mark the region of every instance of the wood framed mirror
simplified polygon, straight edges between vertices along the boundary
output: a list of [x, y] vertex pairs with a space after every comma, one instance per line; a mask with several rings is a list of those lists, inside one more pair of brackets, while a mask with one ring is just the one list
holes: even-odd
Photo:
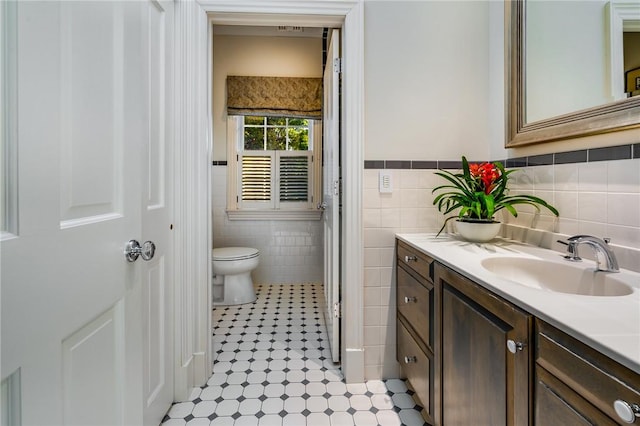
[[[533, 59], [527, 56], [527, 38], [532, 38], [531, 34], [527, 34], [527, 0], [505, 0], [506, 98], [507, 131], [505, 147], [510, 148], [532, 144], [618, 131], [640, 127], [640, 96], [635, 96], [622, 98], [623, 83], [619, 83], [610, 75], [618, 75], [621, 71], [620, 82], [625, 81], [621, 55], [617, 51], [622, 44], [623, 22], [627, 19], [640, 23], [640, 7], [633, 3], [611, 2], [602, 4], [603, 10], [598, 18], [603, 26], [608, 30], [604, 48], [606, 52], [607, 63], [601, 66], [609, 71], [603, 73], [609, 76], [608, 91], [618, 95], [608, 98], [614, 100], [595, 106], [572, 110], [558, 115], [527, 120], [528, 100], [526, 96], [528, 70], [526, 66], [531, 67]], [[551, 103], [566, 96], [553, 91], [551, 96], [543, 97], [545, 101]], [[585, 69], [584, 73], [590, 73], [589, 69]], [[571, 4], [572, 2], [553, 2]]]

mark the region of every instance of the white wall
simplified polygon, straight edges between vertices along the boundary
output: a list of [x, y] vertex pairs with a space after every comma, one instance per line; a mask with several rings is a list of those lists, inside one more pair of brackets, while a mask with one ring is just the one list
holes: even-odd
[[[252, 275], [255, 282], [271, 284], [315, 282], [322, 282], [323, 248], [323, 230], [320, 221], [230, 221], [226, 215], [227, 166], [213, 166], [212, 183], [213, 247], [244, 246], [257, 248], [261, 252], [260, 263]], [[213, 161], [227, 161], [226, 140], [226, 75], [263, 76], [322, 77], [322, 38], [269, 37], [214, 35], [213, 46], [214, 55], [213, 78]]]
[[490, 121], [487, 101], [489, 97], [489, 2], [465, 1], [373, 1], [365, 3], [365, 61], [366, 125], [365, 160], [394, 159], [459, 159], [463, 153], [470, 158], [485, 158], [488, 154]]
[[[365, 3], [365, 93], [366, 101], [365, 160], [459, 160], [462, 154], [474, 159], [489, 158], [490, 137], [503, 137], [503, 71], [492, 62], [503, 64], [503, 49], [495, 46], [503, 41], [503, 33], [491, 26], [494, 18], [501, 27], [503, 8], [493, 5], [500, 2], [374, 1]], [[377, 170], [365, 170], [363, 194], [364, 246], [364, 321], [365, 379], [393, 378], [400, 374], [396, 359], [394, 248], [394, 237], [396, 232], [435, 232], [441, 227], [442, 217], [432, 205], [431, 190], [437, 182], [432, 170], [393, 170], [394, 193], [380, 194], [377, 188]], [[489, 75], [492, 66], [500, 72], [496, 75]]]
[[[640, 142], [640, 129], [505, 150], [504, 79], [504, 10], [502, 2], [375, 2], [366, 2], [365, 12], [366, 90], [366, 160], [454, 160], [463, 154], [472, 159], [500, 159]], [[377, 169], [369, 169], [364, 172], [363, 204], [364, 240], [364, 323], [365, 379], [397, 377], [400, 373], [396, 360], [394, 248], [394, 235], [399, 232], [436, 232], [442, 223], [442, 216], [432, 205], [431, 189], [440, 182], [431, 170], [392, 170], [395, 191], [391, 194], [379, 194], [377, 187]], [[516, 177], [513, 189], [543, 197], [560, 209], [561, 218], [557, 221], [547, 214], [537, 217], [525, 209], [517, 220], [507, 218], [508, 223], [540, 230], [528, 234], [549, 237], [551, 231], [570, 234], [582, 233], [612, 237], [621, 265], [638, 269], [640, 240], [640, 159], [523, 168]], [[455, 85], [473, 70], [478, 70], [476, 84], [463, 86]]]

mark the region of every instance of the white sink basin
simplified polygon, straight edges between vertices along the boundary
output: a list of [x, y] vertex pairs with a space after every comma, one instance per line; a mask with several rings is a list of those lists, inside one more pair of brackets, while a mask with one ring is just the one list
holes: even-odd
[[481, 261], [482, 266], [487, 270], [505, 279], [528, 287], [555, 292], [588, 296], [625, 296], [633, 293], [633, 288], [624, 282], [622, 278], [624, 272], [616, 273], [597, 271], [593, 268], [587, 268], [583, 263], [560, 263], [528, 258], [510, 257], [492, 257]]

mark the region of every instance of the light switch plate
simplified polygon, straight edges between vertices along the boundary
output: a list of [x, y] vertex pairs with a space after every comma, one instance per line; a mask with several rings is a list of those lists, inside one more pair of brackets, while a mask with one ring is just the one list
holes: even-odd
[[391, 171], [387, 170], [380, 170], [379, 173], [379, 193], [389, 193], [393, 192], [393, 182], [392, 175]]

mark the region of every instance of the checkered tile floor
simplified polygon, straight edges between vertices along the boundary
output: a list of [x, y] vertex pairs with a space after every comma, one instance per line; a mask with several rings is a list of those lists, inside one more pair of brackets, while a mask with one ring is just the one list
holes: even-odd
[[257, 285], [257, 301], [251, 304], [215, 308], [213, 312], [214, 373], [206, 385], [193, 391], [190, 401], [173, 404], [161, 426], [268, 426], [375, 426], [424, 425], [420, 413], [421, 408], [412, 398], [413, 393], [402, 380], [369, 381], [362, 384], [345, 384], [340, 369], [331, 360], [328, 338], [321, 308], [323, 295], [321, 284], [297, 284], [293, 285]]

